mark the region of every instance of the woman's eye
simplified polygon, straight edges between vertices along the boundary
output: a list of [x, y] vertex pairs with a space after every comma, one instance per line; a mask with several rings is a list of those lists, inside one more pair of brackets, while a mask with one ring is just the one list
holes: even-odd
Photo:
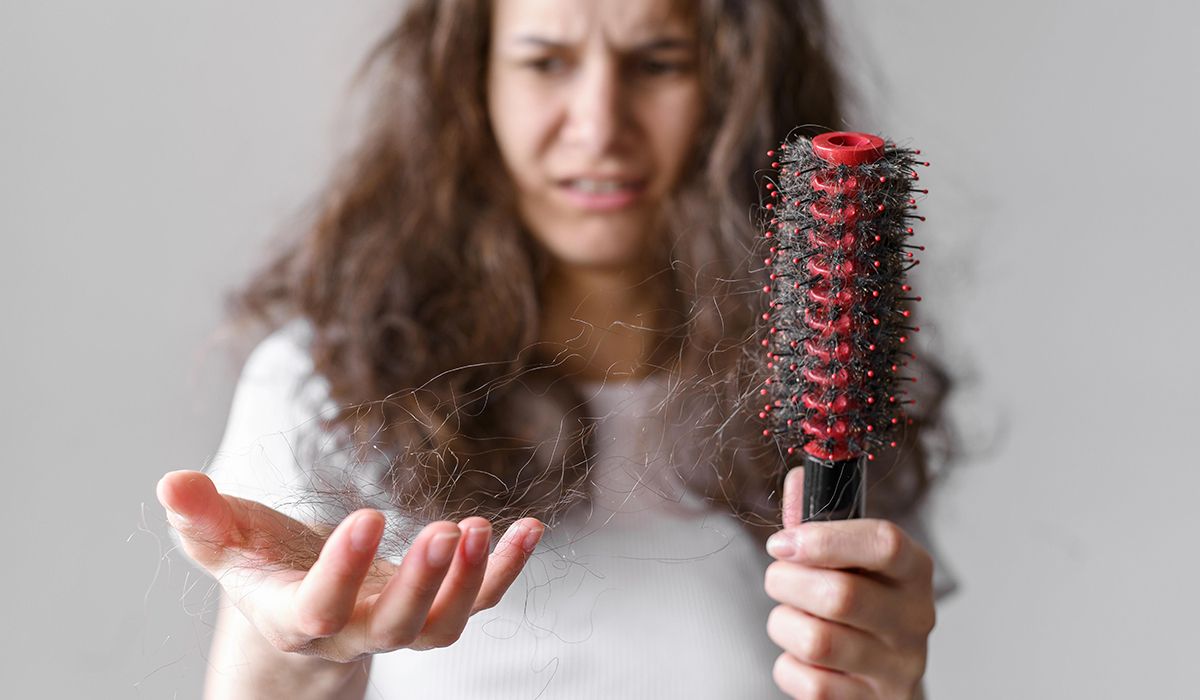
[[558, 73], [566, 69], [567, 65], [566, 61], [560, 57], [549, 56], [529, 59], [524, 62], [524, 66], [538, 73], [553, 74]]
[[675, 74], [684, 72], [688, 68], [688, 64], [684, 62], [658, 59], [644, 59], [638, 65], [639, 71], [645, 75], [652, 76], [659, 76]]

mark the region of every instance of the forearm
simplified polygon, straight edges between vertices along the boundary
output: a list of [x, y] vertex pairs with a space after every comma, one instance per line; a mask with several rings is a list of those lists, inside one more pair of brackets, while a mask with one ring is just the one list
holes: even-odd
[[224, 600], [219, 613], [210, 654], [204, 697], [208, 700], [253, 700], [270, 697], [284, 697], [297, 700], [362, 700], [365, 694], [370, 664], [369, 659], [352, 663], [337, 663], [316, 657], [282, 652], [270, 645], [233, 605]]

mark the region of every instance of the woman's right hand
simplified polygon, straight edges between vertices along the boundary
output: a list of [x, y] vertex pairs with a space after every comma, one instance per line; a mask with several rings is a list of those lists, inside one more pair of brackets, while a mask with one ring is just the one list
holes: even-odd
[[426, 649], [447, 646], [457, 641], [472, 613], [494, 606], [517, 577], [545, 529], [535, 518], [522, 519], [509, 528], [489, 558], [491, 526], [485, 518], [469, 517], [457, 524], [445, 521], [431, 523], [421, 531], [399, 565], [375, 557], [385, 524], [380, 512], [362, 509], [351, 514], [330, 533], [321, 533], [257, 502], [220, 494], [207, 476], [195, 471], [174, 471], [162, 477], [156, 492], [187, 554], [215, 578], [249, 621], [276, 649], [346, 662], [401, 648]]

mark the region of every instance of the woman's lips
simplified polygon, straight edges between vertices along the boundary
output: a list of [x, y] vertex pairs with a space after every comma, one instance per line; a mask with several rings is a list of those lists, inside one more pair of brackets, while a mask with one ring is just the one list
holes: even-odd
[[582, 177], [559, 181], [558, 188], [573, 206], [588, 211], [611, 211], [633, 206], [641, 197], [645, 188], [644, 181], [638, 180], [603, 178], [590, 178]]

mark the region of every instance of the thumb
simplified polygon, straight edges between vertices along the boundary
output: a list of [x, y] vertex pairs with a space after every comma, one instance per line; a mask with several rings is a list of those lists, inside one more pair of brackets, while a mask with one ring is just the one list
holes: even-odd
[[156, 492], [159, 501], [167, 511], [168, 522], [178, 532], [189, 555], [206, 567], [217, 563], [225, 549], [239, 539], [239, 531], [230, 505], [207, 476], [197, 471], [180, 470], [167, 473], [158, 482]]
[[782, 503], [782, 521], [784, 529], [797, 527], [802, 523], [803, 501], [803, 489], [804, 467], [797, 467], [790, 470], [785, 476]]

